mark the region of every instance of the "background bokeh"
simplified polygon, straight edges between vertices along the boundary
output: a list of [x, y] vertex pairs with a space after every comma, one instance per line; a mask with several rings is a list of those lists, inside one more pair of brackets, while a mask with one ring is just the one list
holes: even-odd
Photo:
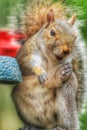
[[[22, 123], [17, 114], [13, 103], [11, 97], [11, 92], [13, 88], [15, 85], [0, 84], [0, 130], [18, 130], [18, 128], [22, 127], [23, 124]], [[0, 0], [0, 26], [1, 30], [3, 28], [7, 28], [8, 21], [8, 17], [11, 13], [13, 7], [15, 7], [18, 2], [24, 4], [25, 4], [27, 0]], [[60, 0], [69, 6], [78, 5], [76, 6], [81, 7], [78, 9], [82, 10], [82, 12], [80, 15], [78, 12], [78, 17], [79, 19], [83, 19], [85, 21], [83, 26], [80, 29], [82, 33], [82, 35], [85, 41], [87, 42], [87, 0]], [[81, 124], [81, 130], [87, 130], [87, 112], [85, 112], [80, 118], [82, 126]], [[75, 7], [75, 11], [77, 14], [77, 10]], [[53, 1], [58, 1], [56, 0], [55, 0]]]

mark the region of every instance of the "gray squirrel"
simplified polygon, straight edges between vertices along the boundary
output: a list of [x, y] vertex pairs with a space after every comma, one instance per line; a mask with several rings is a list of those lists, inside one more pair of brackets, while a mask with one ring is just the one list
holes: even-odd
[[[26, 125], [23, 129], [22, 127], [21, 130], [30, 130], [34, 129], [39, 130], [39, 129], [54, 130], [79, 130], [79, 121], [78, 116], [82, 108], [82, 103], [85, 89], [84, 85], [83, 72], [83, 66], [81, 57], [82, 55], [78, 49], [79, 43], [77, 43], [75, 31], [73, 28], [73, 26], [76, 20], [76, 13], [71, 18], [67, 18], [67, 14], [65, 11], [65, 7], [61, 3], [49, 4], [48, 0], [44, 5], [44, 3], [37, 0], [38, 1], [32, 3], [26, 10], [24, 17], [22, 19], [23, 24], [21, 28], [21, 32], [25, 35], [26, 41], [22, 47], [19, 51], [16, 58], [19, 64], [22, 74], [23, 79], [21, 83], [17, 84], [14, 88], [12, 92], [12, 97], [16, 107], [18, 113], [21, 118]], [[34, 3], [34, 8], [33, 6]]]

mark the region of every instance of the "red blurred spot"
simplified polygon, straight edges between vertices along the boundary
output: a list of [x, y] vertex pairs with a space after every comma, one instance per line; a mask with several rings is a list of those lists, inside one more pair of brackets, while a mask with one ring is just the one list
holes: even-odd
[[15, 57], [17, 53], [21, 46], [21, 44], [16, 41], [23, 39], [25, 37], [21, 34], [19, 34], [6, 31], [1, 30], [0, 33], [0, 55], [4, 56], [8, 56]]

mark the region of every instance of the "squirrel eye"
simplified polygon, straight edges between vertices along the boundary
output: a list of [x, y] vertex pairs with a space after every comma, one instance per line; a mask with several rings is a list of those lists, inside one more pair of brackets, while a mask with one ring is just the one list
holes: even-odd
[[52, 36], [55, 36], [56, 34], [55, 30], [52, 29], [50, 32], [51, 37]]

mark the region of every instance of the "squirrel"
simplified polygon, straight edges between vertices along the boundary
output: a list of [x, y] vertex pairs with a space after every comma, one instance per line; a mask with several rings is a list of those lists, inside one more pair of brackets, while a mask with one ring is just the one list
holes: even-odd
[[78, 130], [80, 126], [79, 125], [79, 120], [78, 116], [80, 111], [82, 108], [82, 104], [84, 92], [84, 80], [82, 76], [83, 72], [80, 70], [83, 70], [83, 65], [81, 61], [81, 57], [78, 49], [79, 43], [76, 42], [76, 35], [73, 26], [76, 20], [76, 14], [73, 14], [71, 18], [68, 18], [65, 6], [59, 2], [55, 3], [51, 3], [50, 1], [41, 1], [37, 0], [30, 3], [28, 7], [26, 7], [24, 16], [23, 16], [20, 29], [19, 29], [21, 33], [25, 35], [25, 42], [19, 51], [16, 57], [20, 67], [22, 74], [22, 82], [15, 86], [12, 92], [12, 97], [16, 107], [18, 113], [21, 118], [26, 125], [25, 127], [19, 130], [29, 130], [33, 128], [37, 130], [41, 129], [54, 130]]

